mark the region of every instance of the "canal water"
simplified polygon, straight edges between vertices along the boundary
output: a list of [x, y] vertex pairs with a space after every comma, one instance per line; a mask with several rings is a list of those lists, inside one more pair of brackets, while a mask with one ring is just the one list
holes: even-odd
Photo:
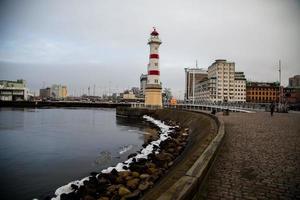
[[47, 195], [52, 193], [59, 187], [66, 184], [71, 181], [80, 179], [89, 175], [90, 172], [94, 171], [98, 172], [105, 168], [112, 166], [127, 159], [128, 155], [142, 148], [142, 145], [149, 135], [154, 134], [156, 130], [145, 122], [130, 121], [123, 119], [116, 118], [114, 109], [110, 109], [92, 108], [88, 109], [80, 108], [65, 108], [34, 109], [0, 108], [0, 178], [1, 182], [0, 191], [0, 196], [2, 200], [24, 200], [36, 198], [42, 199]]

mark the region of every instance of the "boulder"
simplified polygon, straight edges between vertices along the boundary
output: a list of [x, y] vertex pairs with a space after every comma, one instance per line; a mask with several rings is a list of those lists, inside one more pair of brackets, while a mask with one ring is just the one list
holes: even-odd
[[128, 159], [129, 159], [136, 156], [137, 154], [138, 153], [133, 153], [128, 155]]
[[127, 178], [125, 177], [130, 176], [131, 173], [128, 171], [121, 171], [120, 173], [119, 171], [119, 176], [123, 178]]
[[150, 183], [148, 181], [144, 181], [140, 183], [138, 187], [139, 190], [143, 191], [147, 190], [150, 186]]
[[137, 178], [141, 175], [137, 172], [132, 172], [132, 176], [135, 178]]
[[175, 151], [175, 149], [174, 148], [171, 148], [167, 149], [167, 152], [170, 153], [174, 153]]
[[168, 167], [170, 167], [174, 164], [172, 160], [171, 162], [168, 163]]
[[141, 174], [140, 177], [140, 179], [146, 179], [150, 177], [150, 175], [148, 174]]
[[147, 169], [147, 173], [152, 174], [156, 173], [158, 171], [156, 170], [158, 169], [154, 168], [151, 167]]
[[127, 181], [126, 185], [129, 189], [134, 190], [138, 187], [140, 180], [141, 179], [135, 178], [133, 179], [132, 179], [128, 181]]
[[125, 187], [123, 186], [121, 186], [118, 191], [119, 196], [123, 197], [124, 196], [132, 193], [131, 192], [131, 191]]
[[109, 197], [101, 197], [96, 200], [110, 200]]
[[141, 191], [140, 190], [136, 190], [134, 191], [130, 194], [124, 196], [123, 198], [127, 200], [138, 200], [139, 199], [141, 195]]
[[93, 196], [87, 195], [83, 197], [83, 200], [96, 200]]
[[107, 193], [107, 195], [109, 195], [113, 194], [119, 190], [119, 188], [123, 185], [112, 185], [108, 187], [106, 191]]

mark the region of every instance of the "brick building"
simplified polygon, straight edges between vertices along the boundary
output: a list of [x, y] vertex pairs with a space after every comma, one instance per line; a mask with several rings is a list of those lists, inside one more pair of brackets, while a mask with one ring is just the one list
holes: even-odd
[[274, 101], [275, 102], [279, 102], [280, 96], [280, 86], [278, 82], [271, 83], [267, 82], [247, 82], [246, 87], [246, 100], [247, 102], [258, 103], [270, 103]]

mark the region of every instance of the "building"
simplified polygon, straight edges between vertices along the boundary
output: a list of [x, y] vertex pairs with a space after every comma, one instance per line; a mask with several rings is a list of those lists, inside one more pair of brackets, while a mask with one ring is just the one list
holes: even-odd
[[51, 97], [51, 88], [49, 87], [41, 89], [40, 90], [40, 97], [42, 98], [46, 98]]
[[194, 89], [194, 85], [195, 85], [200, 82], [206, 79], [208, 75], [207, 74], [207, 70], [202, 69], [198, 68], [185, 68], [185, 99], [186, 101], [193, 100], [194, 92], [196, 93]]
[[124, 92], [123, 95], [123, 99], [126, 100], [135, 100], [136, 98], [136, 97], [133, 91], [132, 90], [128, 90]]
[[223, 59], [217, 59], [212, 65], [208, 67], [207, 77], [203, 77], [201, 81], [196, 82], [195, 87], [195, 103], [212, 102], [237, 102], [241, 103], [246, 101], [246, 80], [245, 76], [243, 72], [235, 72], [235, 62], [228, 62]]
[[211, 97], [210, 87], [211, 89], [210, 85], [215, 82], [215, 79], [208, 79], [207, 77], [201, 81], [197, 82], [197, 84], [195, 84], [195, 99], [196, 103], [200, 103], [209, 102], [211, 101], [210, 95]]
[[234, 79], [235, 80], [234, 85], [234, 101], [239, 102], [245, 102], [246, 100], [246, 78], [244, 74], [244, 72], [235, 72]]
[[246, 89], [246, 100], [247, 102], [258, 103], [264, 103], [279, 102], [280, 98], [280, 86], [279, 82], [269, 83], [271, 82], [247, 82]]
[[144, 96], [145, 94], [145, 90], [147, 82], [147, 75], [145, 74], [141, 74], [140, 79], [140, 90], [142, 95]]
[[147, 82], [145, 90], [145, 105], [148, 106], [162, 107], [162, 88], [160, 80], [159, 59], [159, 47], [162, 42], [159, 38], [159, 34], [156, 30], [155, 27], [152, 32], [148, 41], [148, 45], [150, 46], [150, 52], [148, 68]]
[[45, 98], [50, 98], [59, 99], [66, 98], [68, 93], [67, 92], [67, 87], [62, 85], [53, 84], [51, 87], [47, 87], [47, 88], [40, 89], [40, 97]]
[[300, 104], [300, 87], [285, 87], [287, 88], [283, 88], [284, 98], [284, 102], [288, 103], [289, 104]]
[[23, 100], [21, 101], [28, 100], [29, 100], [30, 94], [28, 89], [26, 86], [26, 81], [21, 79], [20, 80], [14, 81], [4, 80], [0, 80], [0, 100], [3, 101], [18, 101]]
[[289, 86], [285, 88], [283, 88], [283, 102], [289, 104], [290, 108], [293, 109], [300, 110], [300, 75], [296, 75], [293, 77], [289, 78]]
[[289, 80], [289, 87], [300, 87], [300, 75], [295, 75], [294, 77], [290, 77]]

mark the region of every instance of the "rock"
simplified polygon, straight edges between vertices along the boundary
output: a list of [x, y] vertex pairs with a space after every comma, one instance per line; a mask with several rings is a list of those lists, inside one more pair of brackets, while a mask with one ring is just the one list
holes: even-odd
[[158, 171], [157, 170], [156, 168], [151, 168], [153, 167], [149, 168], [148, 167], [147, 171], [149, 174], [153, 174]]
[[118, 191], [119, 196], [123, 197], [124, 196], [132, 193], [131, 192], [131, 191], [125, 187], [123, 186], [121, 186]]
[[138, 187], [139, 190], [143, 191], [147, 190], [150, 186], [150, 183], [148, 181], [144, 181], [140, 183]]
[[133, 153], [129, 155], [128, 154], [128, 159], [129, 159], [136, 156], [137, 154], [138, 153]]
[[116, 183], [119, 184], [123, 184], [125, 181], [123, 177], [119, 176], [116, 178]]
[[166, 152], [173, 153], [175, 152], [174, 148], [170, 148], [167, 150], [168, 151]]
[[71, 188], [74, 190], [77, 190], [79, 187], [77, 185], [73, 184], [71, 184]]
[[178, 146], [177, 149], [178, 152], [181, 152], [183, 148], [182, 146]]
[[128, 176], [124, 178], [126, 179], [124, 180], [128, 181], [134, 178], [132, 176]]
[[186, 146], [186, 142], [182, 142], [181, 144], [182, 146]]
[[112, 185], [108, 187], [106, 191], [106, 195], [110, 196], [116, 193], [118, 193], [118, 191], [121, 186], [122, 185]]
[[137, 164], [144, 165], [147, 161], [147, 159], [145, 158], [139, 158], [137, 162], [139, 163]]
[[149, 168], [156, 168], [156, 165], [153, 163], [148, 163], [147, 166]]
[[91, 172], [90, 175], [94, 177], [95, 177], [99, 174], [96, 172]]
[[114, 168], [110, 173], [115, 176], [119, 176], [118, 175], [119, 172]]
[[135, 171], [140, 173], [144, 170], [145, 164], [133, 163], [135, 162], [131, 163], [129, 167], [130, 171]]
[[111, 200], [107, 197], [101, 197], [96, 200]]
[[84, 196], [83, 200], [97, 200], [95, 198], [89, 195], [85, 195], [87, 196]]
[[174, 157], [169, 153], [161, 152], [163, 153], [161, 153], [157, 155], [156, 154], [156, 159], [160, 161], [169, 161], [173, 160]]
[[141, 191], [140, 190], [136, 190], [132, 193], [124, 196], [124, 199], [129, 200], [138, 200], [141, 195]]
[[126, 176], [130, 176], [131, 173], [128, 171], [121, 171], [120, 173], [119, 171], [119, 176], [123, 178], [128, 177]]
[[148, 174], [141, 174], [140, 177], [140, 179], [146, 179], [150, 177], [150, 175]]
[[107, 184], [109, 182], [106, 178], [102, 177], [98, 177], [98, 180], [99, 184]]
[[130, 189], [134, 190], [138, 187], [140, 180], [137, 178], [133, 178], [135, 179], [132, 179], [128, 181], [127, 180], [126, 186]]
[[137, 172], [132, 172], [132, 176], [135, 178], [137, 178], [141, 175]]

